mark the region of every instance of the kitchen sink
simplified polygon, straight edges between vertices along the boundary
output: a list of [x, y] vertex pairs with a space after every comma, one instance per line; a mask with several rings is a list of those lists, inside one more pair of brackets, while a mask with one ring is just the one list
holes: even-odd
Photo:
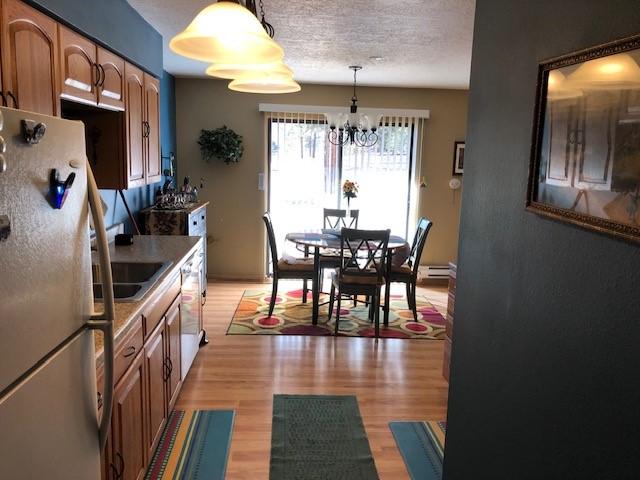
[[[120, 284], [114, 283], [113, 287], [114, 291], [114, 299], [116, 300], [134, 298], [138, 292], [142, 289], [142, 286], [138, 284]], [[102, 284], [93, 284], [94, 299], [98, 300], [103, 298], [102, 288]]]
[[[111, 265], [113, 283], [142, 283], [147, 282], [158, 276], [170, 265], [170, 262], [112, 262]], [[95, 282], [100, 282], [100, 266], [97, 264], [92, 264], [92, 274]]]
[[[111, 267], [114, 291], [114, 300], [117, 302], [133, 302], [141, 300], [156, 282], [163, 272], [167, 270], [172, 264], [172, 262], [111, 262]], [[92, 268], [94, 298], [97, 302], [103, 299], [102, 291], [100, 266], [93, 263]]]

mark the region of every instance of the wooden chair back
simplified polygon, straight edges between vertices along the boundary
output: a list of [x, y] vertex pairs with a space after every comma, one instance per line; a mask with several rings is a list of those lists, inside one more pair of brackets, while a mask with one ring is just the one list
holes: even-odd
[[424, 217], [421, 217], [418, 222], [412, 245], [410, 254], [407, 263], [412, 269], [412, 275], [417, 277], [420, 260], [426, 241], [429, 232], [433, 224], [430, 220]]
[[347, 216], [347, 211], [344, 209], [332, 209], [324, 208], [323, 215], [323, 228], [328, 229], [334, 229], [338, 230], [342, 228], [351, 228], [356, 229], [358, 228], [359, 210], [357, 209], [350, 210], [349, 216]]
[[375, 276], [380, 284], [385, 274], [385, 265], [390, 234], [390, 230], [362, 230], [346, 228], [342, 228], [341, 235], [340, 276], [344, 278], [346, 276], [354, 278], [364, 276], [370, 277]]

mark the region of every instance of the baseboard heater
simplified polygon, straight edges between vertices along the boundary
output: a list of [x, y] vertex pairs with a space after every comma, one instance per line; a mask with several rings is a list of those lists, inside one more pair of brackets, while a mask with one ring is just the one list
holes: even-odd
[[426, 266], [420, 266], [419, 269], [419, 275], [418, 275], [420, 279], [447, 279], [449, 276], [449, 265], [428, 265]]

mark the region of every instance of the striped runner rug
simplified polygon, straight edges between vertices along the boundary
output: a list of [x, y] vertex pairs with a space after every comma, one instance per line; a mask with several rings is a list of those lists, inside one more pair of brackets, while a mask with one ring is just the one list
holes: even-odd
[[211, 480], [224, 479], [234, 420], [234, 411], [220, 410], [195, 410], [179, 411], [171, 412], [166, 426], [145, 477], [146, 480]]
[[440, 480], [442, 476], [442, 469], [446, 429], [446, 421], [433, 421], [423, 422], [415, 421], [413, 422], [390, 422], [389, 425], [412, 480]]

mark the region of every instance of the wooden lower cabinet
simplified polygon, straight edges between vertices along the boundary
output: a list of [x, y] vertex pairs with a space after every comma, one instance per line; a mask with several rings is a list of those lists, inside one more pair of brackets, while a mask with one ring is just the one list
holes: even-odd
[[[180, 305], [180, 294], [165, 311], [161, 310], [157, 313], [161, 318], [147, 318], [147, 323], [153, 325], [153, 331], [148, 335], [143, 347], [120, 378], [116, 379], [113, 414], [109, 438], [102, 456], [102, 478], [109, 480], [137, 480], [143, 478], [160, 439], [169, 414], [175, 403], [181, 387], [181, 373], [180, 332], [181, 328]], [[134, 329], [123, 341], [123, 348], [137, 338], [139, 331]], [[122, 371], [117, 366], [125, 360], [117, 355], [115, 361], [115, 372]], [[101, 381], [101, 372], [98, 376], [99, 386]]]
[[136, 358], [127, 372], [115, 387], [112, 423], [112, 452], [110, 460], [112, 480], [137, 480], [144, 478], [147, 461], [147, 454], [145, 446], [146, 426], [144, 411], [147, 403], [145, 380], [146, 375], [144, 357], [141, 352]]
[[180, 303], [178, 299], [170, 308], [166, 316], [166, 331], [167, 353], [169, 368], [169, 372], [167, 384], [168, 413], [173, 409], [181, 387], [181, 354], [180, 350], [181, 344], [181, 330]]
[[147, 456], [151, 458], [163, 431], [167, 417], [166, 382], [168, 371], [165, 352], [166, 348], [165, 334], [166, 332], [166, 324], [162, 320], [155, 330], [151, 335], [145, 347], [145, 360], [147, 372], [146, 382], [148, 393], [146, 409], [145, 408], [149, 434], [146, 444]]

